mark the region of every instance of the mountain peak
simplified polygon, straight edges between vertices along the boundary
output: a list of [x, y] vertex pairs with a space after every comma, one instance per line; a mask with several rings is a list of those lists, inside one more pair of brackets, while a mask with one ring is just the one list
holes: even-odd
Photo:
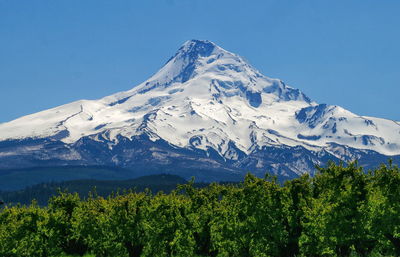
[[205, 58], [222, 53], [228, 53], [227, 51], [218, 46], [214, 43], [210, 41], [206, 40], [199, 40], [193, 39], [187, 41], [181, 46], [173, 57], [171, 57], [167, 63], [173, 60], [175, 62], [178, 60], [182, 60], [188, 64], [194, 64], [198, 59]]
[[223, 50], [223, 49], [219, 47], [214, 43], [208, 40], [201, 40], [193, 39], [185, 42], [178, 50], [167, 62], [167, 63], [175, 59], [189, 59], [189, 62], [193, 62], [202, 57], [207, 57], [211, 55], [214, 51], [217, 48], [221, 50]]
[[169, 85], [176, 82], [184, 83], [196, 75], [195, 71], [201, 60], [205, 58], [211, 58], [212, 55], [214, 59], [222, 58], [221, 57], [228, 54], [229, 52], [219, 47], [214, 43], [210, 41], [206, 40], [197, 40], [193, 39], [185, 42], [178, 50], [175, 55], [171, 57], [163, 67], [150, 79], [145, 87], [148, 88], [154, 88], [154, 84], [162, 85]]
[[208, 95], [213, 89], [217, 92], [212, 93], [214, 98], [218, 96], [225, 97], [241, 96], [247, 99], [252, 107], [258, 107], [262, 104], [261, 94], [268, 94], [269, 98], [268, 102], [280, 101], [299, 100], [311, 103], [310, 99], [298, 90], [286, 86], [282, 81], [264, 76], [241, 57], [222, 48], [210, 41], [206, 40], [188, 40], [178, 50], [176, 54], [171, 58], [167, 62], [156, 74], [133, 91], [142, 94], [154, 90], [160, 91], [173, 86], [180, 86], [183, 84], [191, 86], [195, 85], [197, 93], [200, 84], [206, 90]]
[[217, 45], [210, 41], [206, 40], [201, 40], [191, 39], [193, 40], [186, 41], [178, 51], [178, 53], [182, 53], [191, 55], [195, 55], [205, 57], [210, 55], [217, 46]]

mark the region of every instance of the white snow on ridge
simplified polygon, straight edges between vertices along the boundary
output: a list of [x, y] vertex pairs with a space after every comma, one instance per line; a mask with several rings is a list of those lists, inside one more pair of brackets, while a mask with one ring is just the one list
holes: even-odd
[[153, 140], [161, 138], [178, 147], [193, 147], [206, 150], [210, 146], [227, 158], [236, 158], [229, 150], [229, 142], [233, 142], [239, 149], [247, 154], [265, 145], [274, 145], [303, 146], [311, 150], [331, 147], [330, 142], [359, 149], [374, 150], [386, 155], [400, 155], [400, 126], [397, 122], [378, 118], [359, 116], [337, 106], [320, 105], [310, 100], [299, 90], [286, 86], [282, 81], [266, 77], [252, 67], [240, 57], [225, 50], [208, 41], [191, 40], [185, 43], [174, 57], [158, 72], [148, 80], [128, 91], [122, 92], [96, 100], [81, 100], [20, 118], [7, 123], [0, 124], [0, 141], [13, 139], [54, 137], [66, 143], [72, 143], [84, 136], [99, 134], [107, 132], [107, 140], [114, 141], [118, 135], [129, 137], [144, 133], [150, 135]]

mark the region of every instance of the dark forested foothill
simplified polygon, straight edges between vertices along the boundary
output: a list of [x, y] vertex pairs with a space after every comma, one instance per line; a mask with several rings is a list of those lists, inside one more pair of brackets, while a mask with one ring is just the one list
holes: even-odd
[[197, 187], [191, 182], [178, 186], [171, 193], [129, 192], [103, 197], [92, 193], [84, 199], [76, 193], [61, 192], [50, 199], [47, 206], [41, 207], [34, 202], [30, 206], [6, 205], [0, 208], [0, 256], [57, 256], [90, 254], [99, 256], [252, 256], [400, 256], [400, 171], [397, 166], [387, 165], [372, 171], [366, 172], [356, 164], [338, 165], [332, 163], [321, 169], [315, 177], [303, 176], [286, 182], [282, 185], [268, 175], [263, 179], [248, 174], [242, 183], [234, 184], [211, 184], [206, 187]]
[[[136, 192], [142, 192], [149, 190], [154, 193], [161, 191], [168, 193], [175, 189], [178, 184], [184, 184], [188, 182], [183, 178], [175, 175], [165, 174], [159, 174], [157, 175], [149, 175], [127, 180], [95, 180], [91, 179], [81, 180], [75, 180], [59, 182], [42, 183], [24, 188], [24, 189], [12, 191], [0, 191], [0, 199], [6, 202], [10, 205], [21, 204], [29, 205], [34, 199], [39, 205], [43, 206], [47, 205], [48, 201], [52, 196], [56, 195], [58, 191], [67, 191], [73, 193], [77, 193], [82, 198], [86, 198], [90, 191], [99, 196], [106, 197], [114, 193], [132, 190]], [[203, 187], [208, 184], [203, 183], [195, 183], [195, 187]]]

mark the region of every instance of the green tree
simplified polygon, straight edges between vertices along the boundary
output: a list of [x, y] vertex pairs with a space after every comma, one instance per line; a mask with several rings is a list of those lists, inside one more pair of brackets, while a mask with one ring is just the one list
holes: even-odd
[[227, 191], [221, 200], [211, 224], [212, 240], [213, 248], [218, 251], [218, 256], [281, 256], [287, 244], [287, 232], [284, 225], [284, 207], [282, 203], [283, 192], [280, 186], [273, 182], [267, 181], [257, 178], [249, 173], [245, 179], [244, 184], [238, 187], [232, 186], [227, 186]]
[[298, 256], [300, 252], [300, 248], [299, 241], [303, 231], [303, 223], [302, 225], [305, 210], [306, 210], [310, 203], [312, 195], [311, 180], [308, 174], [292, 180], [286, 181], [283, 189], [285, 193], [284, 203], [285, 207], [285, 215], [286, 217], [285, 224], [288, 235], [288, 239], [287, 246], [285, 250], [282, 254], [282, 256]]
[[49, 201], [48, 207], [49, 217], [49, 227], [52, 231], [52, 239], [62, 251], [68, 254], [82, 255], [86, 253], [89, 247], [84, 242], [82, 238], [78, 237], [73, 233], [72, 220], [73, 215], [76, 210], [82, 203], [78, 194], [76, 193], [72, 194], [65, 192], [59, 191], [59, 195], [52, 197]]
[[371, 186], [369, 192], [369, 206], [371, 219], [370, 220], [370, 225], [375, 237], [381, 241], [384, 246], [386, 241], [389, 241], [392, 249], [388, 252], [384, 252], [384, 254], [400, 256], [400, 169], [396, 166], [392, 166], [390, 162], [390, 166], [383, 165], [378, 169], [374, 171]]
[[352, 163], [345, 167], [342, 164], [338, 166], [332, 163], [325, 168], [319, 168], [319, 172], [312, 181], [313, 193], [313, 198], [308, 206], [305, 210], [303, 222], [302, 224], [304, 228], [300, 241], [301, 252], [306, 256], [349, 256], [354, 249], [360, 256], [367, 256], [369, 252], [373, 249], [375, 243], [366, 224], [368, 217], [366, 209], [367, 187], [367, 178], [361, 167], [357, 167], [356, 163]]
[[147, 241], [143, 250], [143, 256], [195, 256], [195, 241], [193, 235], [193, 229], [190, 220], [188, 216], [190, 203], [188, 198], [173, 191], [172, 193], [167, 195], [160, 193], [155, 196], [151, 201], [148, 211], [145, 224], [146, 228], [145, 234]]
[[150, 196], [144, 193], [136, 194], [132, 193], [127, 195], [118, 197], [111, 202], [111, 211], [109, 217], [110, 229], [115, 235], [117, 241], [122, 243], [127, 252], [129, 257], [134, 257], [141, 256], [144, 247], [147, 241], [147, 237], [145, 229], [145, 223], [149, 208]]
[[17, 207], [6, 208], [0, 212], [0, 256], [9, 257], [24, 257], [39, 256], [37, 257], [53, 256], [60, 253], [61, 251], [52, 245], [49, 239], [52, 235], [51, 231], [48, 228], [49, 217], [48, 216], [45, 209], [40, 208], [34, 204], [27, 207]]
[[215, 216], [215, 211], [219, 204], [220, 200], [226, 192], [228, 187], [213, 183], [207, 187], [198, 189], [194, 187], [193, 180], [187, 184], [181, 185], [178, 189], [183, 191], [188, 198], [190, 199], [189, 212], [188, 216], [190, 220], [195, 242], [195, 254], [199, 256], [217, 256], [217, 251], [213, 249], [212, 245], [211, 230], [211, 223]]

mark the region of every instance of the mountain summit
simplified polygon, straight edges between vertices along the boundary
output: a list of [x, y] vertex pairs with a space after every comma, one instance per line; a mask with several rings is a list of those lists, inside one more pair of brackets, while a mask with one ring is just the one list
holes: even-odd
[[202, 171], [198, 176], [206, 180], [212, 178], [223, 179], [225, 173], [240, 175], [249, 170], [262, 175], [267, 170], [283, 176], [293, 177], [314, 170], [314, 164], [323, 164], [328, 160], [346, 160], [359, 159], [370, 165], [373, 160], [386, 161], [387, 156], [392, 156], [396, 159], [400, 153], [400, 123], [393, 121], [356, 115], [340, 107], [315, 103], [299, 90], [288, 86], [280, 80], [266, 77], [239, 56], [225, 50], [209, 41], [191, 40], [186, 42], [164, 66], [148, 80], [128, 91], [122, 92], [97, 100], [82, 100], [30, 115], [0, 125], [0, 164], [4, 168], [27, 167], [53, 165], [109, 165], [129, 168], [141, 166], [145, 170], [185, 170], [186, 174]]

